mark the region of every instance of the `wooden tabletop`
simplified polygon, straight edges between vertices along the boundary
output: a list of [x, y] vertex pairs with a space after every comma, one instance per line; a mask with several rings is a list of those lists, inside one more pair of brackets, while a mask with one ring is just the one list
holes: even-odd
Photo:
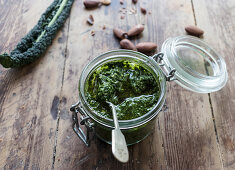
[[[223, 169], [230, 170], [235, 170], [235, 44], [235, 0], [169, 0], [165, 1], [159, 0], [140, 0], [135, 6], [130, 0], [121, 5], [118, 0], [112, 0], [111, 6], [102, 6], [92, 10], [85, 10], [81, 0], [75, 0], [70, 16], [45, 55], [35, 62], [25, 67], [16, 69], [6, 69], [0, 66], [0, 169], [108, 169], [126, 169], [131, 170], [166, 169], [189, 170], [200, 169], [219, 170]], [[226, 85], [222, 90], [209, 94], [199, 94], [188, 91], [173, 82], [168, 83], [166, 105], [163, 112], [158, 115], [156, 122], [155, 132], [138, 144], [129, 147], [130, 161], [125, 164], [119, 163], [112, 155], [110, 146], [93, 137], [90, 147], [86, 147], [70, 128], [72, 124], [70, 106], [78, 101], [78, 81], [82, 70], [87, 63], [100, 54], [115, 49], [119, 49], [119, 41], [113, 36], [112, 29], [117, 27], [127, 30], [138, 23], [145, 24], [145, 29], [142, 35], [132, 40], [135, 44], [139, 42], [150, 41], [158, 44], [158, 51], [166, 38], [186, 34], [183, 28], [187, 25], [196, 25], [205, 31], [203, 39], [214, 48], [217, 52], [223, 56], [226, 62], [229, 77]], [[37, 22], [40, 16], [53, 0], [0, 0], [0, 52], [10, 52], [20, 40]], [[91, 13], [95, 21], [94, 26], [89, 26], [85, 21]], [[140, 7], [147, 8], [147, 14], [143, 15], [140, 11]], [[136, 13], [130, 9], [137, 9]], [[90, 35], [93, 30], [95, 35]]]

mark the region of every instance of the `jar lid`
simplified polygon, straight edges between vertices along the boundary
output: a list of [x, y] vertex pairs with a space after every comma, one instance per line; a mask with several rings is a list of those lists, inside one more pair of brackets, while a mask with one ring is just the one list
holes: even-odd
[[167, 39], [163, 44], [161, 50], [163, 56], [162, 59], [162, 65], [164, 70], [169, 74], [172, 70], [176, 70], [173, 77], [176, 82], [183, 87], [192, 91], [200, 93], [208, 93], [220, 90], [226, 84], [228, 77], [227, 73], [226, 66], [224, 59], [220, 56], [210, 47], [204, 42], [201, 39], [190, 36], [179, 36], [181, 37], [171, 38]]

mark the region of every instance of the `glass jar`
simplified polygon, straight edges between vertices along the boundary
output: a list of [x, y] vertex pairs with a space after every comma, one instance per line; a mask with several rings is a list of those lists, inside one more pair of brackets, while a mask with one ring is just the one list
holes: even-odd
[[[89, 136], [90, 131], [94, 131], [96, 136], [102, 140], [110, 144], [111, 142], [111, 132], [114, 128], [114, 124], [112, 119], [100, 117], [89, 105], [85, 96], [85, 85], [87, 80], [94, 70], [105, 63], [116, 60], [128, 60], [140, 64], [149, 70], [160, 82], [160, 96], [158, 101], [152, 110], [140, 117], [129, 120], [119, 120], [119, 125], [126, 139], [127, 144], [130, 145], [137, 143], [149, 135], [154, 129], [157, 115], [159, 114], [164, 104], [166, 96], [166, 81], [174, 81], [183, 87], [192, 91], [200, 93], [208, 93], [217, 91], [225, 85], [227, 81], [227, 74], [226, 65], [223, 59], [211, 48], [204, 42], [197, 38], [189, 36], [179, 36], [181, 37], [169, 38], [162, 44], [161, 52], [150, 57], [138, 52], [129, 50], [116, 50], [105, 53], [97, 57], [88, 64], [84, 69], [81, 75], [79, 83], [79, 102], [71, 107], [71, 111], [73, 112], [73, 129], [82, 141], [88, 146], [90, 141]], [[87, 126], [87, 136], [82, 130], [79, 125], [77, 113], [81, 114], [81, 119], [80, 124]]]

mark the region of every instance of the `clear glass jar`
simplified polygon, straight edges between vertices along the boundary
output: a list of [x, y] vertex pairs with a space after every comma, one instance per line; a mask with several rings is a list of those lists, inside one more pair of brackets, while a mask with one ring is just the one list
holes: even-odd
[[[87, 80], [94, 70], [105, 63], [116, 60], [129, 60], [142, 65], [150, 71], [155, 77], [159, 79], [161, 91], [161, 94], [158, 101], [152, 110], [140, 117], [129, 120], [119, 120], [119, 125], [126, 139], [127, 144], [129, 145], [137, 143], [145, 138], [154, 130], [156, 117], [161, 110], [165, 101], [166, 93], [166, 81], [174, 81], [184, 87], [195, 92], [203, 93], [207, 93], [219, 90], [227, 83], [227, 74], [226, 65], [223, 59], [212, 49], [205, 43], [199, 39], [189, 36], [182, 36], [180, 37], [170, 38], [166, 40], [162, 46], [160, 53], [150, 57], [138, 52], [129, 50], [116, 50], [105, 53], [97, 57], [88, 64], [84, 69], [81, 75], [79, 83], [79, 102], [72, 106], [71, 110], [73, 113], [73, 128], [75, 132], [86, 145], [89, 145], [89, 132], [94, 131], [97, 137], [106, 142], [111, 144], [111, 132], [114, 127], [114, 124], [112, 119], [100, 117], [89, 105], [85, 96], [85, 85]], [[81, 115], [81, 120], [80, 124], [85, 124], [87, 128], [87, 134], [86, 136], [79, 126], [77, 115], [79, 111]]]
[[79, 83], [79, 96], [80, 106], [82, 109], [84, 114], [89, 116], [92, 119], [95, 133], [100, 139], [108, 143], [111, 143], [111, 132], [114, 127], [113, 120], [108, 118], [104, 118], [97, 115], [93, 109], [91, 108], [86, 100], [85, 93], [85, 85], [88, 78], [97, 68], [105, 63], [112, 61], [119, 60], [129, 60], [136, 63], [140, 64], [146, 68], [154, 75], [156, 79], [159, 79], [161, 91], [161, 94], [158, 101], [151, 111], [142, 116], [135, 119], [127, 120], [119, 120], [119, 125], [126, 138], [126, 141], [128, 145], [136, 143], [140, 141], [144, 138], [150, 133], [151, 133], [154, 128], [155, 121], [152, 121], [160, 111], [163, 105], [165, 100], [166, 86], [166, 81], [165, 76], [161, 70], [161, 69], [154, 59], [147, 56], [141, 53], [133, 51], [127, 50], [117, 50], [115, 51], [108, 52], [99, 56], [89, 63], [84, 69], [81, 75]]

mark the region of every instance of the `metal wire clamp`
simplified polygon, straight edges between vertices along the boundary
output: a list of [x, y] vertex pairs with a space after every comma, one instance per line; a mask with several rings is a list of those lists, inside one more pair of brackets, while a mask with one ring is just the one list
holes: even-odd
[[[72, 113], [72, 118], [73, 124], [72, 122], [72, 127], [74, 131], [77, 135], [84, 143], [86, 146], [90, 146], [90, 144], [89, 133], [93, 130], [93, 126], [94, 124], [89, 121], [90, 117], [87, 115], [85, 113], [80, 105], [80, 102], [79, 102], [75, 104], [70, 108], [70, 110]], [[87, 129], [87, 132], [85, 136], [85, 134], [81, 128], [80, 128], [78, 120], [78, 116], [77, 115], [79, 112], [81, 115], [80, 119], [81, 119], [80, 123], [81, 125], [85, 125]]]

